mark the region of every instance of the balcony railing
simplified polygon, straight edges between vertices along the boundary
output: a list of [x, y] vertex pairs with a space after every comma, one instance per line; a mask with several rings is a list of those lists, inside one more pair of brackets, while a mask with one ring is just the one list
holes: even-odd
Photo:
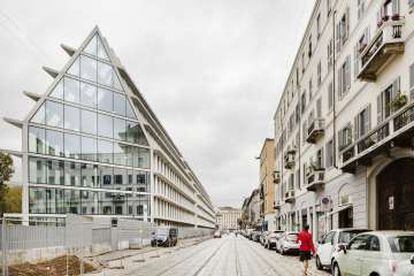
[[281, 203], [278, 199], [278, 201], [275, 201], [274, 204], [273, 208], [276, 209], [280, 209], [281, 207]]
[[319, 187], [323, 187], [323, 186], [325, 183], [325, 169], [323, 168], [314, 168], [316, 169], [312, 169], [307, 175], [307, 179], [306, 188], [308, 191], [316, 191]]
[[309, 143], [316, 143], [316, 142], [324, 133], [324, 127], [325, 123], [324, 119], [322, 119], [318, 118], [318, 119], [313, 120], [311, 124], [309, 125], [307, 135], [306, 141]]
[[379, 71], [386, 62], [393, 56], [404, 52], [404, 41], [402, 40], [404, 20], [391, 20], [383, 22], [372, 39], [365, 48], [361, 51], [361, 69], [359, 73], [358, 78], [362, 80], [375, 81], [376, 78]]
[[340, 166], [343, 171], [353, 173], [358, 165], [365, 165], [369, 164], [372, 158], [384, 152], [387, 152], [390, 148], [395, 146], [404, 147], [412, 147], [411, 137], [414, 133], [414, 103], [410, 103], [392, 115], [367, 134], [363, 136], [356, 141], [339, 152], [340, 160]]
[[289, 190], [285, 192], [285, 201], [286, 203], [290, 203], [294, 202], [295, 198], [295, 192], [292, 188], [292, 190]]
[[295, 165], [295, 158], [296, 150], [292, 149], [290, 150], [288, 150], [285, 155], [284, 158], [285, 163], [284, 164], [285, 169], [292, 169]]

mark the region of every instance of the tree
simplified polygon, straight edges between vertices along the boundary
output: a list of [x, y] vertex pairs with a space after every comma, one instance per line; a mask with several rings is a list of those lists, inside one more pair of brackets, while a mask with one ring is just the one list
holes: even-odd
[[1, 153], [0, 151], [0, 216], [2, 217], [4, 212], [6, 211], [6, 196], [8, 188], [7, 188], [6, 184], [10, 179], [14, 171], [13, 168], [13, 161], [9, 154]]
[[22, 209], [22, 187], [20, 186], [9, 186], [7, 189], [5, 199], [6, 204], [5, 205], [5, 212], [8, 213], [21, 213]]

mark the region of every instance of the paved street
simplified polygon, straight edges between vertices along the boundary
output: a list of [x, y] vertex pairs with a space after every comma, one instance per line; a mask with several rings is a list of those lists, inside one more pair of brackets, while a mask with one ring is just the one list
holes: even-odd
[[[233, 234], [219, 239], [211, 239], [189, 247], [169, 249], [163, 248], [141, 256], [137, 256], [119, 261], [118, 266], [123, 266], [123, 269], [116, 269], [106, 270], [104, 275], [152, 275], [156, 276], [167, 275], [172, 275], [176, 276], [183, 275], [212, 275], [216, 276], [243, 275], [301, 275], [301, 265], [298, 261], [297, 256], [282, 256], [274, 251], [266, 250], [259, 244], [248, 240], [240, 236], [236, 238]], [[309, 275], [330, 275], [326, 272], [321, 272], [316, 270], [313, 261], [312, 263]], [[138, 261], [143, 258], [145, 258], [145, 262]], [[112, 264], [116, 267], [117, 263]]]

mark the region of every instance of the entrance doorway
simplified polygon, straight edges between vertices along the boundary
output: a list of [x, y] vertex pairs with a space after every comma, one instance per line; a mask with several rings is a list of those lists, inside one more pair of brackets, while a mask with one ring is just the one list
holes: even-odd
[[338, 214], [338, 224], [339, 228], [352, 228], [353, 226], [353, 208], [351, 207], [345, 209], [340, 211]]
[[414, 189], [414, 159], [408, 158], [404, 158], [393, 162], [384, 169], [376, 178], [377, 186], [378, 226], [378, 230], [414, 230], [414, 203], [413, 199]]

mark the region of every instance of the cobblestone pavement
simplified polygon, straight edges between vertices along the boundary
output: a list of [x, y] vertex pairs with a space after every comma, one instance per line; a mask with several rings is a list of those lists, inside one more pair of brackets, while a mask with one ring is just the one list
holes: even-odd
[[[114, 263], [112, 269], [106, 269], [99, 274], [107, 276], [110, 275], [133, 275], [164, 276], [168, 275], [181, 276], [185, 275], [204, 276], [210, 275], [215, 276], [220, 276], [277, 275], [302, 275], [302, 267], [298, 260], [298, 256], [283, 256], [277, 253], [273, 250], [264, 249], [260, 244], [250, 241], [241, 236], [237, 237], [232, 235], [217, 239], [212, 239], [193, 245], [181, 248], [162, 248], [137, 256], [126, 258], [118, 263]], [[317, 271], [312, 259], [308, 275], [330, 275], [325, 271]]]

